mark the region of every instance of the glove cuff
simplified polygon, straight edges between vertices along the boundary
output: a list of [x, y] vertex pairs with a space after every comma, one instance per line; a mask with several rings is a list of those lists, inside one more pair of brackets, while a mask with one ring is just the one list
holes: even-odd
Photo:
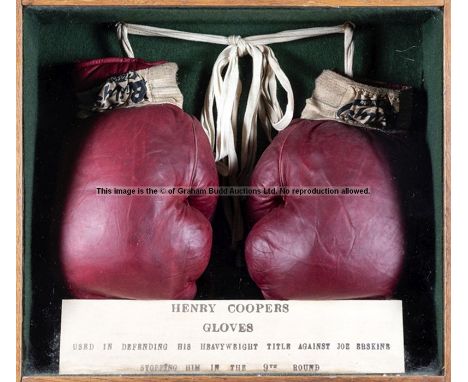
[[[183, 96], [178, 86], [176, 77], [178, 68], [177, 64], [168, 62], [147, 63], [137, 60], [129, 65], [124, 65], [125, 71], [118, 72], [114, 70], [105, 76], [101, 76], [102, 72], [89, 70], [89, 62], [79, 64], [78, 71], [90, 74], [85, 80], [88, 85], [88, 89], [78, 87], [79, 117], [85, 118], [96, 112], [102, 112], [119, 108], [139, 107], [151, 104], [160, 104], [169, 103], [182, 108]], [[98, 73], [97, 78], [88, 78], [94, 76]]]
[[411, 122], [412, 96], [412, 89], [407, 86], [394, 86], [378, 87], [356, 82], [346, 77], [326, 69], [315, 81], [315, 88], [311, 97], [306, 100], [306, 105], [302, 112], [301, 118], [315, 120], [335, 120], [347, 124], [355, 126], [386, 131], [408, 130]]

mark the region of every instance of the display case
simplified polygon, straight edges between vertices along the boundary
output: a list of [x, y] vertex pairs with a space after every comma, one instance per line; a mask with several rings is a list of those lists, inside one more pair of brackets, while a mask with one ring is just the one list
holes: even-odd
[[[220, 380], [400, 381], [450, 381], [450, 52], [450, 2], [446, 0], [417, 0], [367, 1], [361, 0], [285, 1], [135, 0], [25, 0], [17, 3], [17, 180], [18, 197], [17, 214], [17, 324], [17, 381], [101, 381]], [[354, 77], [407, 85], [413, 88], [413, 116], [405, 153], [396, 165], [402, 184], [402, 202], [407, 240], [402, 274], [392, 299], [402, 300], [405, 373], [389, 375], [382, 374], [240, 373], [184, 373], [148, 373], [144, 375], [59, 375], [59, 362], [62, 300], [72, 298], [65, 285], [57, 252], [56, 225], [60, 224], [57, 201], [66, 188], [61, 182], [64, 148], [76, 126], [76, 104], [72, 83], [72, 64], [77, 61], [105, 57], [124, 57], [115, 30], [115, 22], [123, 22], [201, 33], [249, 36], [303, 28], [336, 25], [351, 21], [355, 26]], [[264, 300], [261, 292], [249, 275], [245, 262], [242, 245], [233, 248], [223, 206], [219, 202], [212, 221], [213, 241], [210, 262], [198, 282], [196, 302], [227, 300]], [[184, 98], [184, 111], [199, 118], [212, 67], [221, 49], [218, 45], [164, 38], [132, 36], [131, 41], [137, 57], [150, 61], [166, 60], [179, 64], [178, 83]], [[343, 36], [328, 35], [271, 46], [294, 90], [294, 118], [298, 117], [314, 87], [314, 81], [324, 69], [343, 68]], [[243, 81], [248, 84], [253, 73], [246, 57], [240, 63]], [[268, 145], [266, 138], [259, 135], [258, 157]], [[241, 97], [241, 109], [246, 100]]]

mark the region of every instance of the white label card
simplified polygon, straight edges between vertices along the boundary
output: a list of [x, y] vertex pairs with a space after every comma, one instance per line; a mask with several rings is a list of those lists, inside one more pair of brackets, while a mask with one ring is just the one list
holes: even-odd
[[404, 351], [401, 301], [393, 300], [372, 301], [368, 300], [326, 301], [201, 300], [193, 301], [78, 300], [64, 300], [62, 306], [60, 353], [60, 374], [276, 374], [377, 373], [404, 373]]

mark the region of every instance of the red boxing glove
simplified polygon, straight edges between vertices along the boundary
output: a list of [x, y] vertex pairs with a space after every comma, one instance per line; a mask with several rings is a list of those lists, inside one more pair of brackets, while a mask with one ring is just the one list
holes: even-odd
[[[176, 83], [177, 64], [163, 62], [149, 63], [135, 59], [110, 58], [80, 63], [76, 69], [79, 97], [84, 103], [80, 114], [89, 116], [85, 136], [79, 149], [65, 201], [60, 234], [60, 256], [66, 281], [74, 297], [81, 298], [180, 299], [192, 299], [196, 293], [196, 282], [208, 264], [212, 240], [211, 218], [217, 202], [216, 196], [208, 195], [195, 196], [177, 193], [178, 188], [201, 188], [219, 185], [211, 147], [199, 122], [181, 109], [182, 97]], [[116, 188], [143, 189], [144, 195], [114, 195]], [[174, 194], [146, 194], [146, 188], [175, 190]], [[110, 189], [113, 194], [106, 194], [104, 189]]]
[[[393, 101], [398, 100], [399, 112], [410, 103], [397, 91], [374, 88], [354, 83], [352, 99], [347, 95], [349, 79], [334, 78], [334, 84], [342, 86], [344, 94], [337, 94], [341, 104], [326, 89], [335, 89], [325, 80], [325, 92], [320, 77], [314, 93], [303, 113], [303, 119], [296, 120], [276, 137], [260, 158], [251, 178], [251, 186], [262, 188], [288, 187], [291, 193], [280, 196], [253, 195], [248, 198], [248, 211], [254, 225], [246, 240], [245, 255], [250, 275], [267, 299], [346, 299], [390, 296], [398, 281], [404, 257], [405, 243], [403, 221], [397, 184], [385, 153], [385, 134], [371, 129], [390, 129], [390, 122], [399, 120]], [[346, 187], [362, 190], [363, 194], [344, 194]], [[357, 84], [368, 93], [359, 92]], [[339, 120], [358, 127], [346, 125]], [[400, 119], [400, 128], [405, 123]], [[333, 104], [335, 113], [330, 112]]]

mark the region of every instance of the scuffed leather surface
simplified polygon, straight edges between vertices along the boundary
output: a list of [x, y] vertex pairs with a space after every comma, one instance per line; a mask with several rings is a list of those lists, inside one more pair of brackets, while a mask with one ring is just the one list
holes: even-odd
[[279, 134], [265, 151], [257, 164], [251, 179], [251, 186], [260, 187], [296, 186], [301, 187], [338, 187], [342, 186], [369, 187], [372, 193], [368, 196], [296, 196], [288, 195], [283, 197], [251, 196], [248, 200], [248, 210], [253, 227], [246, 241], [245, 255], [250, 275], [260, 288], [266, 299], [346, 299], [390, 296], [397, 283], [404, 256], [404, 229], [397, 186], [382, 147], [383, 143], [377, 133], [373, 133], [332, 121], [296, 120], [284, 131]]
[[165, 63], [167, 61], [162, 61], [148, 62], [141, 59], [133, 58], [110, 57], [91, 60], [81, 61], [74, 66], [74, 78], [76, 91], [80, 91], [88, 89], [98, 85], [105, 81], [109, 77], [129, 72], [148, 68]]
[[212, 231], [209, 219], [213, 214], [216, 203], [216, 196], [187, 197], [183, 196], [131, 196], [97, 195], [96, 187], [156, 187], [160, 186], [191, 187], [217, 186], [218, 180], [214, 161], [208, 141], [198, 121], [174, 105], [164, 104], [116, 110], [98, 115], [90, 119], [82, 145], [79, 150], [63, 213], [60, 246], [61, 261], [66, 281], [73, 295], [78, 298], [180, 299], [192, 299], [196, 292], [196, 281], [208, 264], [212, 240]]

